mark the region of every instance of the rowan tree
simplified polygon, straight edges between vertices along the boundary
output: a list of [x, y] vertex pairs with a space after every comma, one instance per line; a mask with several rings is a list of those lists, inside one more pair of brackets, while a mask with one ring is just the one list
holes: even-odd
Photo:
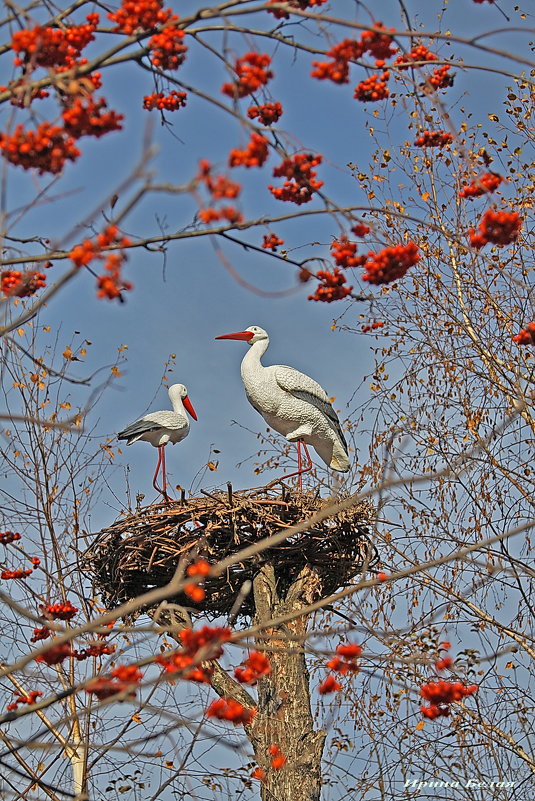
[[[533, 74], [529, 4], [459, 0], [456, 4], [383, 2], [370, 5], [307, 0], [259, 3], [243, 0], [193, 8], [151, 0], [106, 5], [80, 0], [71, 4], [7, 5], [3, 21], [0, 151], [2, 155], [2, 511], [0, 519], [0, 598], [4, 634], [0, 670], [0, 791], [6, 798], [227, 797], [232, 793], [269, 799], [399, 798], [528, 799], [533, 779], [532, 574], [528, 553], [533, 522], [533, 233]], [[302, 516], [292, 517], [295, 491], [272, 485], [262, 502], [283, 504], [288, 516], [275, 533], [265, 518], [253, 543], [206, 558], [201, 541], [223, 515], [261, 502], [226, 485], [212, 450], [200, 472], [211, 484], [202, 498], [180, 498], [170, 509], [143, 505], [117, 477], [116, 463], [127, 461], [95, 411], [123, 381], [128, 350], [122, 340], [113, 354], [92, 354], [91, 339], [104, 303], [126, 320], [136, 293], [167, 293], [146, 263], [187, 271], [180, 255], [193, 245], [212, 254], [234, 283], [273, 301], [295, 291], [298, 303], [331, 315], [333, 331], [354, 334], [356, 349], [373, 349], [374, 373], [355, 379], [344, 420], [356, 466], [341, 483], [319, 470], [308, 477]], [[169, 515], [190, 538], [181, 558], [160, 543], [146, 551], [124, 536], [123, 520], [162, 522]], [[269, 479], [288, 462], [290, 447], [262, 429], [255, 471]], [[353, 573], [328, 548], [329, 530], [349, 534], [353, 525], [364, 539]], [[116, 580], [95, 579], [95, 535], [102, 528], [108, 563], [117, 555]], [[80, 330], [72, 336], [62, 329], [62, 308], [80, 307]], [[223, 583], [234, 588], [239, 585], [224, 617], [213, 599]], [[330, 572], [308, 559], [310, 543], [333, 560]], [[279, 545], [295, 549], [295, 572], [273, 554]], [[129, 564], [135, 564], [141, 592], [128, 591]], [[206, 279], [202, 289], [213, 305], [222, 302]], [[165, 384], [174, 368], [173, 355], [165, 365]]]

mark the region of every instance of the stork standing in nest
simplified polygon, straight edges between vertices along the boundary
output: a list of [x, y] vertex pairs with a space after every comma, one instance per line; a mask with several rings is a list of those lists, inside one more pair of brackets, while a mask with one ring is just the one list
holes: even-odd
[[[244, 331], [219, 336], [215, 339], [230, 339], [246, 341], [250, 347], [241, 364], [241, 374], [247, 397], [252, 406], [260, 413], [269, 426], [297, 445], [298, 455], [298, 471], [283, 477], [299, 476], [299, 486], [302, 487], [302, 473], [312, 469], [312, 463], [306, 444], [311, 445], [326, 464], [335, 471], [346, 472], [350, 469], [347, 444], [337, 415], [332, 406], [326, 393], [318, 383], [308, 376], [291, 367], [280, 365], [264, 367], [260, 361], [269, 346], [269, 336], [265, 330], [257, 326], [251, 326]], [[307, 462], [303, 467], [301, 447], [305, 450]]]
[[[167, 481], [165, 461], [165, 447], [168, 442], [174, 444], [181, 441], [188, 435], [190, 427], [186, 412], [187, 411], [195, 421], [197, 417], [189, 398], [187, 388], [182, 384], [174, 384], [167, 390], [174, 411], [159, 411], [148, 414], [132, 423], [117, 435], [119, 440], [126, 440], [128, 445], [140, 440], [147, 442], [158, 448], [158, 461], [152, 484], [156, 490], [162, 494], [166, 502], [170, 500], [167, 494]], [[162, 489], [157, 484], [157, 478], [161, 468], [162, 476]]]

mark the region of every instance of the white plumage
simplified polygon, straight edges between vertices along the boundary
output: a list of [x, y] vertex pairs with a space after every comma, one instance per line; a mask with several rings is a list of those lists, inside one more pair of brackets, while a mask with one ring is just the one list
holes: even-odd
[[329, 467], [340, 472], [347, 472], [350, 468], [347, 445], [337, 416], [326, 393], [318, 383], [308, 376], [291, 367], [280, 365], [264, 367], [260, 361], [269, 344], [269, 336], [265, 330], [257, 326], [251, 326], [244, 331], [217, 337], [217, 339], [235, 339], [247, 341], [250, 347], [241, 364], [241, 374], [248, 400], [263, 417], [269, 426], [286, 437], [290, 442], [310, 444]]
[[[158, 448], [159, 452], [158, 462], [152, 485], [167, 498], [166, 490], [167, 484], [165, 465], [164, 447], [169, 442], [173, 444], [181, 441], [188, 435], [190, 427], [186, 411], [196, 420], [196, 414], [188, 397], [187, 388], [182, 384], [175, 384], [169, 387], [168, 393], [173, 409], [172, 411], [167, 410], [150, 413], [132, 423], [117, 435], [119, 440], [126, 440], [128, 446], [137, 441], [145, 441]], [[157, 486], [156, 481], [160, 467], [162, 468], [163, 488]]]

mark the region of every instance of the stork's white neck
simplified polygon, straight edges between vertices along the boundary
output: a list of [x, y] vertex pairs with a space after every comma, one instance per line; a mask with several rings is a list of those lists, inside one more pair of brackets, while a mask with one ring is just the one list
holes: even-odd
[[269, 338], [259, 340], [250, 346], [241, 363], [241, 376], [245, 384], [247, 378], [259, 373], [263, 368], [261, 360], [269, 345]]

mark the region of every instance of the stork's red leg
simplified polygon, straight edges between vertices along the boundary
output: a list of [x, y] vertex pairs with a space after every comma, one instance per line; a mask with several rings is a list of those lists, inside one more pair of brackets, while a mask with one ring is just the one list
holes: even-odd
[[[153, 486], [157, 491], [161, 493], [167, 503], [171, 502], [166, 492], [167, 484], [165, 462], [165, 445], [160, 445], [158, 448], [158, 461], [155, 473], [153, 479]], [[163, 488], [159, 487], [156, 482], [161, 467], [162, 471]]]
[[[298, 454], [298, 470], [282, 477], [279, 481], [287, 479], [291, 477], [298, 476], [299, 489], [302, 491], [302, 474], [311, 470], [313, 465], [307, 446], [304, 440], [299, 439], [296, 443]], [[303, 446], [307, 459], [307, 466], [303, 468], [301, 449], [301, 445]]]

